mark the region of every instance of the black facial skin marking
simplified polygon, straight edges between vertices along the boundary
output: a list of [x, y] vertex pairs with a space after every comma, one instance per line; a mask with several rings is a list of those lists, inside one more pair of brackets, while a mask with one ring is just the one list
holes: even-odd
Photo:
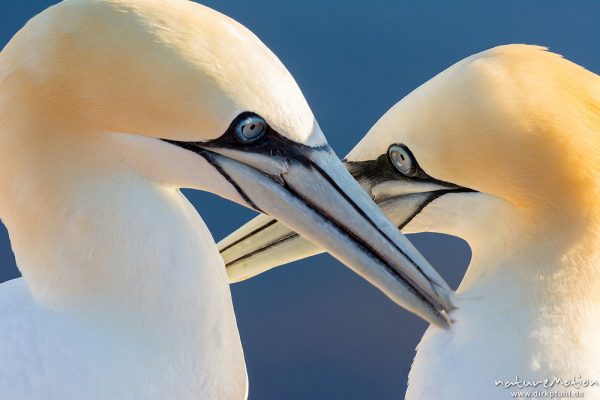
[[[395, 245], [385, 232], [383, 232], [364, 210], [343, 192], [325, 170], [311, 160], [311, 155], [317, 152], [334, 152], [328, 145], [312, 147], [291, 141], [274, 130], [267, 124], [266, 133], [256, 141], [249, 143], [240, 142], [235, 136], [233, 131], [239, 121], [255, 114], [248, 112], [244, 112], [234, 119], [230, 126], [224, 134], [216, 139], [204, 142], [182, 142], [170, 140], [164, 141], [191, 151], [203, 157], [229, 181], [239, 194], [251, 207], [260, 212], [263, 212], [241, 187], [219, 167], [217, 159], [220, 155], [210, 151], [211, 147], [232, 149], [282, 159], [288, 164], [299, 163], [306, 167], [307, 166], [318, 172], [366, 221], [384, 237], [427, 279], [427, 275], [412, 260], [402, 249]], [[368, 253], [384, 267], [394, 278], [399, 280], [433, 310], [438, 310], [429, 299], [425, 297], [405, 274], [391, 267], [374, 249], [348, 229], [341, 225], [323, 210], [304, 197], [287, 182], [285, 174], [275, 177], [265, 173], [265, 177], [272, 179], [274, 183], [281, 186], [293, 197], [301, 201], [314, 212], [322, 217], [325, 222], [331, 224], [342, 234], [352, 239], [354, 243]], [[429, 282], [434, 287], [435, 282]]]
[[349, 171], [356, 180], [362, 183], [369, 183], [371, 188], [380, 183], [387, 181], [411, 181], [431, 183], [446, 187], [450, 189], [460, 188], [460, 186], [447, 182], [436, 179], [427, 174], [420, 166], [410, 150], [405, 145], [396, 145], [404, 148], [412, 158], [415, 165], [415, 172], [409, 177], [402, 174], [397, 170], [391, 162], [387, 152], [379, 156], [376, 160], [362, 161], [350, 161], [344, 160]]
[[[468, 193], [477, 191], [434, 178], [427, 174], [421, 167], [412, 153], [409, 148], [402, 144], [393, 144], [389, 146], [402, 146], [411, 157], [416, 169], [414, 173], [409, 177], [402, 174], [394, 167], [387, 152], [379, 156], [376, 160], [362, 161], [345, 161], [347, 167], [352, 176], [356, 179], [367, 192], [371, 194], [373, 187], [382, 182], [391, 181], [418, 182], [435, 184], [446, 188], [430, 192], [427, 198], [411, 216], [398, 226], [399, 230], [403, 228], [415, 218], [428, 205], [445, 194], [454, 193]], [[381, 200], [381, 201], [388, 200], [390, 198]]]
[[250, 198], [243, 190], [222, 168], [214, 159], [214, 154], [208, 151], [197, 152], [200, 155], [220, 173], [236, 190], [241, 197], [255, 210], [261, 212], [262, 211]]

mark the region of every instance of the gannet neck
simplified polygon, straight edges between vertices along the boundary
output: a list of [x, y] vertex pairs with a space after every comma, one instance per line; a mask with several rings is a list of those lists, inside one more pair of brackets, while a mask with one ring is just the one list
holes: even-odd
[[89, 362], [110, 362], [115, 353], [133, 375], [146, 373], [150, 375], [133, 377], [125, 373], [123, 379], [111, 381], [108, 390], [119, 386], [160, 390], [155, 398], [164, 398], [168, 392], [179, 398], [199, 393], [208, 398], [243, 398], [248, 386], [244, 359], [223, 264], [209, 231], [195, 210], [178, 190], [157, 185], [132, 172], [111, 148], [106, 133], [76, 132], [33, 118], [26, 122], [21, 119], [24, 129], [11, 122], [11, 117], [0, 113], [3, 121], [0, 152], [0, 216], [7, 227], [17, 262], [33, 299], [30, 303], [43, 316], [31, 322], [54, 321], [56, 329], [45, 336], [47, 340], [65, 346], [59, 335], [74, 322], [82, 336], [101, 333], [73, 346], [75, 352], [97, 351], [94, 346], [106, 346], [106, 356], [94, 354]]
[[[8, 229], [18, 265], [29, 285], [33, 295], [40, 303], [52, 308], [117, 315], [122, 311], [140, 316], [180, 317], [187, 324], [197, 320], [217, 302], [222, 302], [224, 308], [229, 300], [229, 293], [221, 261], [211, 236], [201, 219], [178, 190], [159, 186], [132, 172], [110, 145], [107, 132], [74, 131], [74, 126], [61, 126], [40, 116], [28, 120], [12, 114], [8, 112], [0, 112], [3, 123], [1, 130], [0, 216]], [[176, 309], [186, 314], [177, 316]]]
[[[410, 372], [406, 400], [453, 398], [457, 395], [466, 399], [484, 398], [494, 400], [506, 399], [512, 390], [494, 386], [496, 381], [514, 381], [518, 376], [521, 380], [568, 379], [576, 378], [596, 380], [599, 375], [600, 340], [597, 333], [600, 328], [600, 252], [596, 247], [598, 234], [587, 239], [583, 236], [569, 240], [553, 241], [545, 247], [539, 246], [532, 251], [523, 252], [513, 248], [504, 258], [486, 248], [474, 248], [472, 262], [455, 298], [456, 309], [451, 315], [454, 322], [451, 330], [444, 331], [434, 327], [429, 328], [417, 348], [417, 353]], [[583, 389], [587, 397], [596, 398], [600, 389], [594, 387]], [[502, 237], [494, 242], [501, 245]]]
[[[584, 234], [578, 238], [569, 238], [563, 237], [561, 241], [550, 239], [546, 244], [530, 242], [520, 248], [505, 249], [506, 253], [503, 257], [500, 251], [492, 251], [488, 248], [474, 248], [472, 260], [465, 277], [457, 292], [459, 297], [469, 298], [474, 294], [484, 302], [487, 298], [492, 303], [498, 300], [498, 306], [503, 307], [527, 308], [534, 311], [554, 305], [563, 309], [566, 313], [587, 318], [591, 317], [588, 306], [594, 309], [600, 309], [600, 300], [597, 295], [600, 288], [600, 250], [597, 246], [599, 235], [588, 232], [588, 237]], [[573, 310], [569, 309], [570, 305], [574, 306]]]
[[[600, 251], [597, 245], [600, 238], [598, 226], [593, 219], [581, 219], [554, 230], [544, 230], [545, 225], [540, 222], [538, 231], [518, 232], [513, 228], [518, 225], [510, 218], [518, 216], [497, 205], [495, 218], [486, 220], [487, 230], [481, 230], [479, 238], [471, 237], [472, 259], [455, 300], [457, 308], [451, 315], [454, 322], [451, 330], [445, 331], [430, 326], [420, 343], [409, 377], [409, 384], [406, 399], [445, 399], [452, 393], [463, 398], [503, 399], [510, 395], [510, 390], [494, 387], [494, 381], [513, 381], [517, 376], [524, 380], [565, 379], [579, 376], [583, 379], [596, 379], [600, 372], [597, 361], [600, 356], [600, 342], [597, 333], [600, 328]], [[598, 394], [598, 388], [585, 389], [586, 397]], [[437, 377], [433, 384], [431, 376]]]
[[[139, 236], [146, 236], [148, 249], [160, 244], [162, 234], [158, 223], [153, 227], [153, 221], [169, 214], [178, 215], [172, 210], [179, 205], [174, 195], [139, 181], [134, 176], [114, 178], [110, 176], [110, 172], [100, 166], [89, 178], [93, 184], [78, 176], [82, 171], [94, 168], [77, 163], [70, 172], [67, 166], [47, 165], [37, 172], [24, 166], [11, 171], [16, 175], [11, 179], [3, 179], [1, 192], [13, 195], [3, 195], [2, 218], [9, 230], [18, 264], [34, 295], [41, 302], [49, 306], [66, 307], [93, 306], [96, 301], [103, 301], [95, 297], [100, 294], [117, 302], [125, 300], [126, 292], [119, 293], [121, 285], [148, 286], [144, 279], [160, 280], [167, 271], [161, 271], [168, 266], [158, 263], [145, 264], [149, 261], [140, 249]], [[184, 232], [168, 231], [172, 227], [164, 226], [165, 234], [180, 236]], [[135, 199], [147, 201], [142, 208]], [[39, 163], [45, 163], [34, 154]], [[123, 247], [121, 257], [118, 246]], [[142, 303], [151, 300], [149, 295]]]
[[[481, 279], [467, 289], [461, 290], [456, 299], [457, 310], [452, 313], [453, 329], [445, 331], [430, 326], [419, 344], [409, 376], [409, 383], [406, 400], [429, 399], [450, 399], [457, 395], [466, 399], [478, 399], [483, 395], [486, 399], [499, 400], [509, 397], [512, 390], [494, 386], [496, 381], [514, 381], [518, 376], [521, 380], [568, 379], [576, 378], [597, 380], [600, 371], [597, 360], [600, 355], [600, 342], [597, 333], [600, 328], [600, 302], [597, 295], [600, 288], [599, 272], [600, 256], [587, 259], [570, 256], [551, 266], [546, 259], [542, 265], [535, 265], [535, 260], [505, 260], [506, 264], [493, 269], [499, 272], [488, 279]], [[547, 276], [536, 275], [529, 272], [537, 268], [553, 268], [556, 272]], [[599, 388], [594, 387], [583, 389], [587, 397], [596, 398]], [[471, 267], [486, 268], [477, 264], [477, 259]]]

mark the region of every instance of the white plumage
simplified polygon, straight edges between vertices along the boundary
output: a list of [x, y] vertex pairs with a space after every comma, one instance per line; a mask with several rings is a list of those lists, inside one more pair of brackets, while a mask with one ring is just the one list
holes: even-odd
[[[419, 87], [389, 110], [347, 156], [349, 168], [366, 191], [376, 199], [388, 217], [406, 232], [439, 232], [461, 237], [469, 243], [474, 255], [453, 301], [456, 309], [449, 314], [454, 323], [447, 329], [431, 326], [421, 341], [409, 377], [407, 400], [510, 399], [513, 392], [548, 392], [537, 397], [563, 398], [566, 391], [580, 391], [589, 399], [600, 399], [600, 255], [599, 246], [600, 80], [599, 76], [544, 49], [535, 46], [504, 45], [466, 58]], [[244, 227], [220, 244], [232, 280], [244, 279], [279, 264], [320, 252], [319, 248], [291, 235], [276, 223], [268, 228], [234, 246], [225, 246], [248, 232]], [[388, 153], [391, 145], [408, 148], [418, 166], [414, 175], [401, 173], [392, 166]], [[557, 383], [551, 388], [519, 388], [516, 381], [573, 380], [597, 382], [584, 389]], [[265, 252], [255, 252], [257, 244], [264, 247], [262, 239], [275, 244]], [[252, 269], [244, 270], [244, 262], [251, 262]], [[507, 383], [514, 382], [512, 388], [499, 387]]]

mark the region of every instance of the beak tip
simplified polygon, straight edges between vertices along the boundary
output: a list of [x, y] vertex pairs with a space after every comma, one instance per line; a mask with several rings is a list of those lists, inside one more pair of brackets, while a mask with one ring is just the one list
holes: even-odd
[[454, 321], [449, 315], [447, 311], [441, 311], [437, 316], [439, 317], [434, 320], [435, 321], [431, 321], [433, 325], [434, 325], [442, 329], [447, 330], [451, 328]]
[[450, 312], [456, 309], [455, 302], [456, 297], [454, 292], [451, 288], [447, 286], [443, 286], [441, 290], [435, 290], [438, 297], [442, 304], [443, 308], [446, 312]]

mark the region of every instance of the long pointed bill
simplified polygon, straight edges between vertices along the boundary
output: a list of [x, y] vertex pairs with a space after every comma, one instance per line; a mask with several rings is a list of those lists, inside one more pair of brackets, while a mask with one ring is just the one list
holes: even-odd
[[[225, 262], [230, 282], [242, 281], [272, 268], [326, 251], [323, 248], [304, 238], [271, 216], [260, 215], [223, 240], [218, 245]], [[363, 162], [347, 162], [346, 166], [361, 186], [373, 199], [397, 229], [402, 229], [429, 204], [447, 193], [474, 192], [469, 189], [433, 179], [429, 180], [422, 179], [414, 180], [400, 177], [381, 165], [381, 160]], [[439, 300], [447, 312], [453, 309], [450, 291], [438, 292]], [[413, 306], [397, 302], [411, 310]]]
[[[288, 250], [303, 249], [303, 255], [314, 253], [315, 246], [282, 233], [292, 234], [296, 232], [330, 253], [382, 291], [394, 301], [425, 319], [440, 326], [447, 326], [449, 322], [446, 313], [451, 307], [449, 298], [452, 292], [444, 281], [404, 236], [390, 222], [351, 176], [329, 146], [314, 148], [297, 144], [285, 143], [285, 154], [273, 150], [250, 153], [220, 146], [203, 146], [205, 150], [201, 154], [230, 181], [250, 206], [281, 221], [283, 225], [277, 224], [267, 217], [263, 217], [255, 226], [245, 230], [241, 240], [233, 239], [221, 244], [221, 248], [233, 254], [240, 254], [230, 244], [245, 243], [278, 250], [281, 257]], [[243, 262], [247, 265], [251, 265], [253, 257], [249, 256]], [[275, 241], [281, 241], [281, 246], [272, 246]]]

